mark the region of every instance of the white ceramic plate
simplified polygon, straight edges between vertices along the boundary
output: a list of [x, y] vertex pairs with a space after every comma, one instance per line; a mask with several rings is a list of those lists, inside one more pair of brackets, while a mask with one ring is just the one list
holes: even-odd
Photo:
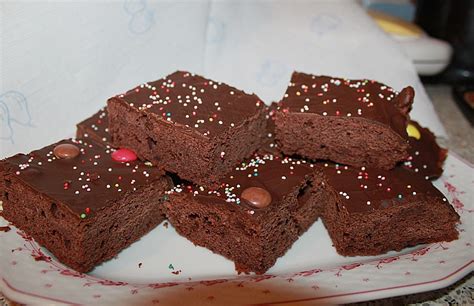
[[[460, 239], [454, 242], [424, 245], [375, 257], [342, 257], [336, 253], [321, 222], [315, 223], [276, 264], [267, 274], [261, 276], [253, 275], [237, 275], [231, 262], [200, 247], [196, 247], [185, 239], [177, 235], [173, 228], [163, 224], [122, 252], [116, 258], [101, 265], [87, 275], [70, 270], [54, 259], [47, 260], [48, 253], [33, 241], [14, 228], [8, 232], [0, 232], [0, 290], [8, 297], [20, 303], [83, 304], [191, 304], [195, 305], [250, 304], [272, 303], [277, 304], [311, 304], [317, 302], [341, 303], [368, 300], [432, 290], [448, 286], [473, 270], [473, 254], [474, 178], [472, 166], [452, 154], [448, 157], [444, 176], [435, 183], [442, 190], [461, 216]], [[0, 218], [0, 226], [9, 224], [4, 219]]]

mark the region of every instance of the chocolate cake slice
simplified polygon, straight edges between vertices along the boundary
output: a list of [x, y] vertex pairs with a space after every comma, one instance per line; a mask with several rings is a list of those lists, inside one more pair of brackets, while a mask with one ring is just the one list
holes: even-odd
[[453, 240], [459, 238], [456, 226], [459, 220], [459, 216], [440, 191], [435, 188], [430, 182], [412, 171], [399, 167], [389, 171], [367, 168], [359, 168], [330, 164], [318, 165], [323, 172], [325, 182], [332, 195], [328, 197], [323, 214], [323, 221], [331, 237], [336, 250], [342, 255], [348, 256], [369, 255], [378, 255], [393, 250], [397, 251], [401, 249], [419, 244]]
[[411, 121], [407, 127], [407, 132], [409, 136], [409, 159], [403, 163], [404, 167], [418, 173], [426, 179], [434, 179], [440, 177], [443, 172], [443, 164], [447, 156], [447, 150], [440, 147], [436, 141], [435, 135], [427, 128], [422, 127], [415, 121]]
[[329, 160], [340, 163], [356, 166], [371, 165], [377, 168], [386, 169], [391, 169], [399, 162], [408, 158], [408, 137], [406, 131], [408, 120], [408, 114], [415, 94], [411, 87], [404, 88], [398, 95], [392, 88], [378, 82], [367, 80], [352, 80], [294, 72], [287, 90], [275, 115], [276, 133], [276, 140], [282, 152], [287, 155], [297, 155], [311, 159]]
[[255, 157], [243, 163], [232, 171], [221, 183], [220, 188], [211, 190], [188, 183], [177, 185], [171, 193], [169, 202], [165, 203], [165, 212], [170, 222], [179, 233], [197, 245], [205, 247], [234, 261], [236, 268], [239, 272], [250, 272], [263, 273], [273, 266], [278, 257], [282, 256], [298, 238], [319, 217], [324, 198], [324, 187], [311, 165], [304, 162], [287, 158], [282, 159], [269, 155]]
[[46, 248], [63, 263], [80, 272], [87, 272], [97, 265], [115, 256], [123, 249], [157, 226], [164, 218], [162, 207], [164, 192], [172, 187], [171, 181], [159, 168], [149, 166], [137, 160], [133, 152], [126, 150], [111, 150], [92, 140], [64, 140], [28, 154], [18, 154], [0, 162], [0, 195], [3, 202], [3, 216]]
[[107, 109], [105, 106], [96, 113], [90, 117], [77, 124], [76, 139], [92, 139], [98, 143], [102, 143], [106, 145], [110, 145], [110, 137], [108, 129], [109, 124], [108, 121], [108, 116]]
[[178, 71], [160, 80], [143, 84], [121, 95], [112, 98], [108, 100], [109, 128], [114, 146], [130, 148], [137, 152], [139, 157], [149, 161], [182, 178], [207, 187], [214, 185], [245, 158], [250, 157], [261, 145], [265, 132], [265, 105], [256, 95], [250, 95], [233, 87], [186, 72]]

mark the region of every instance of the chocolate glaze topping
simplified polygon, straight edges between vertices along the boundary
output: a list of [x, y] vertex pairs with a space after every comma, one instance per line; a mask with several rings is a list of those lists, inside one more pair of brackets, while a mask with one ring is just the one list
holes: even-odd
[[[8, 172], [14, 175], [32, 188], [50, 197], [53, 203], [62, 203], [70, 208], [72, 212], [84, 217], [91, 217], [97, 211], [106, 206], [111, 205], [116, 201], [122, 199], [127, 192], [138, 190], [161, 178], [164, 174], [162, 171], [138, 161], [123, 163], [115, 161], [110, 157], [113, 150], [91, 140], [87, 141], [68, 139], [27, 154], [18, 154], [0, 162], [6, 168]], [[78, 157], [67, 159], [58, 159], [53, 152], [55, 147], [61, 144], [70, 144], [76, 146], [81, 150]]]
[[275, 128], [274, 115], [279, 106], [279, 104], [275, 102], [272, 102], [271, 105], [266, 108], [266, 113], [267, 125], [266, 130], [267, 134], [261, 148], [257, 151], [262, 154], [271, 154], [275, 156], [280, 156], [282, 155], [275, 140]]
[[447, 150], [441, 147], [437, 144], [435, 135], [427, 128], [422, 127], [416, 121], [412, 121], [408, 124], [418, 132], [416, 136], [419, 135], [419, 139], [413, 136], [409, 137], [409, 150], [410, 156], [403, 166], [418, 173], [426, 179], [431, 179], [440, 177], [443, 171], [443, 164], [447, 156]]
[[[241, 206], [252, 214], [257, 213], [271, 207], [275, 203], [280, 201], [290, 192], [304, 183], [306, 176], [314, 172], [313, 165], [300, 160], [295, 160], [287, 157], [282, 158], [268, 154], [267, 155], [257, 156], [235, 168], [226, 178], [222, 180], [221, 187], [216, 190], [210, 190], [189, 183], [178, 185], [169, 193], [188, 193], [195, 197], [200, 201], [207, 202], [211, 204], [224, 204]], [[259, 209], [242, 199], [242, 193], [252, 187], [256, 187], [264, 189], [270, 194], [271, 202], [265, 207]]]
[[84, 135], [84, 138], [93, 138], [94, 140], [103, 142], [109, 145], [110, 141], [110, 137], [108, 127], [109, 127], [108, 122], [108, 115], [106, 107], [104, 107], [92, 116], [79, 123], [77, 127], [82, 127], [91, 130], [91, 134], [93, 132], [94, 136], [87, 134]]
[[326, 163], [317, 165], [322, 169], [327, 182], [338, 194], [345, 209], [350, 213], [362, 213], [387, 208], [392, 206], [405, 204], [417, 201], [417, 198], [421, 200], [427, 197], [436, 198], [442, 201], [447, 201], [443, 194], [428, 181], [413, 172], [402, 167], [397, 167], [391, 170], [387, 171], [362, 167], [361, 169], [347, 166]]
[[350, 118], [362, 118], [372, 120], [388, 126], [401, 136], [407, 138], [405, 127], [408, 119], [407, 113], [410, 109], [413, 102], [414, 92], [412, 88], [408, 87], [398, 94], [389, 86], [370, 80], [353, 80], [337, 78], [326, 76], [317, 76], [298, 72], [294, 72], [285, 95], [281, 102], [281, 108], [290, 112], [309, 113], [325, 116], [333, 116]]
[[143, 84], [123, 94], [110, 99], [121, 99], [137, 110], [156, 115], [164, 123], [180, 126], [187, 130], [193, 130], [204, 136], [211, 138], [216, 136], [232, 127], [240, 124], [250, 117], [262, 112], [265, 106], [263, 102], [255, 95], [250, 95], [240, 90], [222, 83], [207, 79], [188, 72], [178, 71], [162, 79], [152, 82]]

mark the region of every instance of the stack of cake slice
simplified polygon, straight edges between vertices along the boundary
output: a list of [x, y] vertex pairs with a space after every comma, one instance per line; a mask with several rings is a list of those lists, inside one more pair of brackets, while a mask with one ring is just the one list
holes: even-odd
[[298, 238], [319, 216], [318, 203], [322, 193], [319, 187], [321, 183], [312, 166], [300, 161], [277, 157], [268, 154], [254, 155], [266, 140], [266, 107], [259, 98], [227, 85], [185, 72], [178, 71], [161, 80], [141, 85], [108, 101], [109, 127], [113, 145], [132, 148], [141, 156], [167, 171], [178, 175], [183, 181], [170, 192], [170, 201], [164, 205], [165, 213], [178, 232], [196, 244], [205, 247], [234, 261], [238, 271], [263, 273], [273, 265], [278, 257], [282, 256]]
[[415, 122], [410, 122], [408, 114], [414, 99], [414, 91], [410, 86], [397, 93], [386, 85], [371, 80], [351, 80], [294, 72], [287, 90], [274, 115], [275, 138], [283, 154], [296, 155], [313, 160], [326, 160], [317, 166], [323, 173], [323, 179], [332, 193], [325, 205], [322, 218], [338, 252], [348, 256], [381, 254], [391, 250], [399, 250], [417, 244], [458, 239], [458, 233], [455, 226], [460, 218], [448, 201], [428, 180], [441, 175], [443, 162], [446, 157], [446, 151], [438, 146], [432, 133]]
[[19, 154], [0, 162], [0, 185], [5, 217], [49, 249], [59, 260], [83, 273], [113, 256], [167, 218], [182, 236], [233, 261], [239, 272], [265, 273], [320, 216], [338, 252], [346, 256], [379, 254], [418, 244], [457, 239], [456, 224], [460, 218], [444, 197], [428, 180], [440, 176], [446, 151], [437, 146], [433, 134], [408, 118], [414, 93], [410, 86], [398, 94], [388, 86], [369, 80], [349, 80], [295, 73], [283, 100], [267, 108], [259, 98], [232, 87], [188, 72], [178, 71], [160, 80], [144, 84], [109, 99], [107, 107], [77, 125], [77, 140], [65, 140], [26, 155]]

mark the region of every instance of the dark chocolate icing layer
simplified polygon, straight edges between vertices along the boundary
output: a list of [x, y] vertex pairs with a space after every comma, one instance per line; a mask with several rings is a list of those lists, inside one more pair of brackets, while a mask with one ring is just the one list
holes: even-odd
[[83, 135], [84, 138], [91, 138], [97, 141], [103, 142], [110, 145], [110, 137], [108, 129], [108, 114], [105, 106], [96, 113], [90, 117], [79, 123], [77, 126], [82, 128], [84, 130], [89, 130], [90, 132]]
[[407, 127], [413, 132], [409, 132], [409, 152], [410, 156], [407, 161], [403, 164], [405, 167], [418, 173], [426, 179], [439, 178], [443, 171], [443, 164], [447, 156], [447, 150], [442, 148], [437, 144], [435, 136], [429, 129], [421, 126], [416, 121], [411, 121]]
[[388, 126], [401, 136], [407, 138], [405, 127], [408, 119], [407, 114], [411, 106], [413, 99], [413, 89], [409, 87], [399, 95], [389, 86], [370, 80], [354, 80], [312, 75], [298, 72], [294, 72], [291, 79], [289, 86], [281, 102], [281, 108], [290, 112], [307, 113], [311, 113], [323, 116], [335, 116], [342, 117], [363, 118], [375, 121]]
[[400, 205], [425, 200], [426, 197], [437, 198], [441, 201], [447, 201], [443, 194], [428, 181], [413, 172], [402, 167], [397, 167], [391, 170], [387, 171], [362, 167], [358, 168], [334, 164], [318, 164], [318, 168], [322, 169], [328, 185], [334, 189], [338, 194], [345, 209], [350, 213], [363, 213], [386, 208], [395, 205]]
[[[18, 154], [2, 161], [2, 165], [11, 173], [35, 190], [50, 197], [53, 202], [57, 201], [66, 205], [75, 213], [79, 215], [86, 214], [82, 217], [91, 217], [97, 211], [106, 206], [111, 205], [116, 201], [121, 199], [126, 193], [138, 190], [149, 185], [162, 177], [164, 173], [156, 167], [151, 167], [140, 161], [133, 161], [126, 163], [121, 163], [112, 159], [111, 154], [114, 150], [103, 146], [93, 141], [73, 140], [61, 140], [57, 143], [32, 152], [28, 154]], [[54, 148], [60, 144], [73, 144], [81, 150], [79, 156], [69, 159], [59, 159], [53, 153]]]
[[226, 178], [222, 180], [221, 187], [216, 190], [211, 190], [191, 184], [187, 184], [177, 185], [170, 193], [190, 193], [200, 201], [216, 204], [238, 205], [247, 204], [241, 197], [243, 191], [251, 187], [257, 187], [262, 188], [270, 193], [271, 197], [271, 203], [265, 208], [254, 208], [250, 205], [243, 206], [251, 214], [271, 208], [273, 204], [279, 202], [293, 190], [297, 187], [303, 184], [306, 176], [314, 172], [313, 165], [300, 160], [295, 160], [287, 157], [282, 158], [268, 154], [264, 155], [256, 156], [252, 159], [244, 162], [229, 174]]
[[186, 127], [210, 138], [214, 137], [243, 122], [250, 117], [255, 115], [263, 110], [265, 104], [255, 95], [250, 95], [240, 90], [222, 83], [210, 80], [188, 72], [178, 71], [162, 79], [152, 82], [143, 84], [115, 98], [121, 99], [137, 110], [154, 114], [166, 123]]
[[271, 105], [266, 108], [266, 114], [267, 124], [266, 131], [267, 133], [261, 148], [257, 151], [262, 154], [271, 154], [275, 156], [281, 156], [281, 152], [279, 151], [278, 146], [275, 140], [275, 128], [274, 115], [279, 106], [277, 102], [272, 102]]

